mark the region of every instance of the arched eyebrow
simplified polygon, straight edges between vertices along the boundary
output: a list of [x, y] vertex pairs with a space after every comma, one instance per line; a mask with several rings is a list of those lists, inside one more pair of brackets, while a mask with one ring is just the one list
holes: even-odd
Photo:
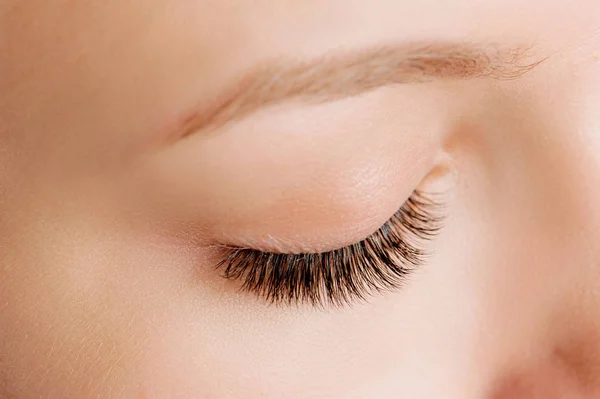
[[489, 78], [498, 79], [517, 79], [545, 60], [533, 61], [532, 46], [504, 48], [493, 45], [458, 44], [454, 43], [429, 43], [377, 48], [338, 54], [331, 54], [306, 62], [295, 62], [288, 60], [267, 61], [242, 74], [233, 85], [222, 94], [200, 104], [177, 121], [175, 136], [181, 138], [202, 130], [212, 130], [251, 114], [259, 109], [287, 101], [298, 100], [313, 103], [321, 103], [358, 95], [385, 86], [398, 84], [423, 83], [441, 79]]

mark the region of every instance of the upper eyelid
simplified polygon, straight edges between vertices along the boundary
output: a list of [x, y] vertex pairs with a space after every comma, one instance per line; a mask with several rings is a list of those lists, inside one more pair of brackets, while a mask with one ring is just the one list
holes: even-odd
[[[319, 252], [293, 253], [264, 251], [250, 247], [240, 247], [236, 246], [220, 245], [221, 248], [227, 248], [233, 250], [246, 250], [258, 252], [267, 255], [275, 255], [298, 256], [321, 254], [331, 254], [337, 251], [346, 249], [354, 245], [360, 244], [365, 242], [381, 231], [392, 223], [393, 218], [397, 217], [400, 213], [407, 209], [406, 207], [407, 203], [410, 207], [411, 201], [415, 195], [412, 195], [402, 207], [379, 228], [374, 232], [365, 238], [355, 243], [336, 249], [327, 251]], [[432, 229], [431, 226], [426, 229], [421, 229], [414, 225], [411, 225], [415, 232], [422, 233], [423, 238], [431, 237], [438, 229]], [[433, 201], [428, 201], [428, 206], [434, 206], [439, 207], [440, 204]], [[416, 193], [420, 201], [424, 201], [426, 197], [419, 193]], [[412, 214], [418, 219], [421, 217], [416, 214]], [[431, 215], [427, 216], [424, 216], [424, 218], [430, 217]], [[424, 219], [423, 222], [427, 222]]]
[[[281, 239], [267, 234], [270, 250], [260, 249], [250, 244], [242, 245], [232, 245], [220, 243], [209, 246], [209, 248], [235, 251], [238, 250], [245, 250], [258, 252], [271, 255], [305, 255], [331, 253], [366, 241], [386, 227], [390, 225], [393, 218], [399, 214], [416, 199], [421, 205], [426, 205], [429, 209], [437, 208], [436, 213], [443, 213], [440, 201], [434, 193], [424, 193], [416, 190], [399, 209], [376, 230], [363, 239], [347, 246], [325, 251], [308, 251], [304, 252], [296, 251], [292, 252], [288, 249], [298, 247], [297, 243]], [[431, 228], [422, 231], [423, 234], [427, 235]], [[287, 249], [278, 252], [277, 247]], [[265, 246], [264, 241], [266, 240], [261, 240], [261, 246]], [[443, 217], [435, 221], [441, 222]], [[417, 226], [413, 226], [418, 233]], [[431, 215], [426, 216], [431, 218]]]

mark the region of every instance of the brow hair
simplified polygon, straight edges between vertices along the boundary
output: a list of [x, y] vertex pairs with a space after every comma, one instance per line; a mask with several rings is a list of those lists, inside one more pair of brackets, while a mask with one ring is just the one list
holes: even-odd
[[399, 46], [391, 46], [355, 51], [348, 51], [335, 55], [328, 55], [309, 61], [295, 63], [285, 59], [266, 61], [244, 73], [222, 94], [197, 106], [178, 121], [177, 136], [184, 137], [199, 130], [214, 129], [232, 121], [242, 118], [262, 108], [286, 101], [298, 100], [316, 103], [331, 101], [368, 92], [383, 86], [399, 84], [424, 83], [440, 79], [490, 78], [501, 80], [518, 79], [545, 60], [533, 60], [532, 46], [504, 47], [497, 45], [480, 45], [460, 43], [430, 43]]

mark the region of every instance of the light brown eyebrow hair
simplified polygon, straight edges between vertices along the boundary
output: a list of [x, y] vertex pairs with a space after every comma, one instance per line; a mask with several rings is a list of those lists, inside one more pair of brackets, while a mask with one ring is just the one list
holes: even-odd
[[277, 60], [263, 63], [245, 73], [226, 91], [212, 100], [201, 104], [180, 119], [177, 124], [177, 137], [181, 138], [198, 131], [218, 128], [232, 121], [240, 119], [260, 109], [286, 101], [299, 100], [315, 103], [325, 102], [358, 95], [387, 85], [428, 82], [439, 79], [491, 78], [496, 79], [517, 79], [541, 63], [544, 59], [533, 61], [532, 46], [526, 46], [505, 48], [495, 45], [482, 45], [459, 43], [431, 43], [377, 48], [343, 53], [338, 55], [327, 55], [314, 60], [296, 63], [285, 60]]

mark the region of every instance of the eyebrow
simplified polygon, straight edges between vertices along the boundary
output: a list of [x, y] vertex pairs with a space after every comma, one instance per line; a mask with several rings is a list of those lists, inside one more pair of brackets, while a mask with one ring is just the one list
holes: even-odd
[[200, 104], [180, 118], [175, 129], [177, 138], [185, 137], [199, 131], [215, 129], [233, 121], [238, 120], [260, 109], [287, 101], [298, 100], [313, 103], [328, 102], [369, 92], [381, 87], [399, 84], [422, 83], [443, 79], [491, 78], [502, 80], [518, 79], [546, 59], [533, 61], [532, 46], [525, 46], [504, 48], [500, 46], [457, 43], [429, 43], [377, 48], [343, 53], [338, 55], [327, 55], [310, 61], [295, 63], [289, 60], [277, 60], [265, 62], [242, 74], [231, 87], [207, 102]]

